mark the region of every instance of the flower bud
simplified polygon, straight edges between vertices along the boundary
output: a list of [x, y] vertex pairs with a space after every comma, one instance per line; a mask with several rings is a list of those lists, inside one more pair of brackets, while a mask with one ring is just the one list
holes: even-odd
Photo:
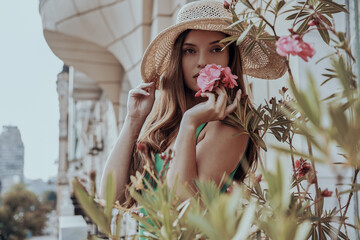
[[246, 94], [241, 94], [241, 100], [246, 101], [248, 99], [248, 95]]
[[227, 187], [226, 192], [227, 193], [232, 193], [233, 189], [233, 188], [234, 187], [231, 186]]
[[166, 160], [167, 154], [166, 152], [162, 152], [160, 155], [160, 157], [164, 162], [165, 158]]
[[314, 20], [312, 20], [307, 24], [310, 26], [315, 26], [316, 25]]
[[230, 8], [230, 4], [225, 0], [224, 1], [224, 7], [225, 9], [229, 9]]
[[91, 171], [90, 176], [90, 180], [94, 182], [95, 182], [96, 178], [96, 171], [92, 170], [94, 171]]
[[140, 142], [137, 142], [136, 145], [137, 149], [142, 152], [145, 150], [145, 145]]
[[275, 103], [275, 98], [273, 96], [269, 101], [270, 105], [271, 104]]
[[260, 174], [255, 177], [255, 181], [258, 183], [261, 182], [262, 178], [262, 174]]
[[321, 196], [324, 197], [331, 197], [333, 192], [334, 191], [329, 191], [327, 188], [321, 192]]
[[287, 30], [292, 34], [292, 35], [297, 33], [291, 28]]

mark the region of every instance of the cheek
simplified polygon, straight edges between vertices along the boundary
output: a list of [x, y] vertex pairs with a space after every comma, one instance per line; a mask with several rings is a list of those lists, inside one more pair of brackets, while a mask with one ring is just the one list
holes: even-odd
[[182, 60], [182, 66], [183, 72], [185, 77], [187, 77], [188, 74], [191, 74], [191, 72], [193, 64], [191, 58], [187, 57], [183, 57]]
[[222, 54], [220, 58], [218, 59], [221, 61], [221, 65], [224, 66], [229, 66], [229, 55], [228, 50], [226, 53]]

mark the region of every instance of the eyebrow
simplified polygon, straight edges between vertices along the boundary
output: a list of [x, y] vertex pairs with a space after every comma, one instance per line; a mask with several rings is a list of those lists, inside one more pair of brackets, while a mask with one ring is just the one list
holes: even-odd
[[[216, 40], [214, 41], [209, 43], [209, 45], [216, 44], [214, 43], [219, 43], [220, 41], [221, 40]], [[189, 43], [185, 43], [182, 45], [196, 46], [195, 44]]]

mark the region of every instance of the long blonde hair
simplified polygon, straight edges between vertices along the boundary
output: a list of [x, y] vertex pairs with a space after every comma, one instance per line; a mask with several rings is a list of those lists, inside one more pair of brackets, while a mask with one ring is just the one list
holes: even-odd
[[[181, 63], [182, 55], [182, 47], [187, 34], [192, 30], [187, 30], [180, 34], [174, 44], [173, 50], [170, 57], [169, 65], [166, 72], [162, 75], [159, 84], [160, 95], [155, 100], [153, 108], [146, 121], [138, 141], [147, 146], [147, 153], [154, 162], [156, 153], [164, 152], [175, 139], [180, 126], [183, 115], [187, 109], [186, 97], [190, 94], [195, 94], [185, 86], [184, 81], [183, 71]], [[234, 43], [229, 46], [229, 60], [231, 71], [239, 77], [237, 80], [239, 86], [232, 89], [228, 92], [232, 102], [235, 99], [237, 90], [240, 88], [243, 94], [246, 94], [246, 89], [244, 84], [241, 57], [239, 49]], [[247, 159], [246, 164], [239, 167], [234, 176], [234, 179], [242, 181], [249, 169], [257, 159], [258, 155], [258, 147], [250, 140], [245, 154]], [[143, 154], [140, 153], [138, 149], [134, 148], [134, 152], [130, 167], [130, 176], [135, 174], [136, 170], [143, 174], [146, 162]], [[132, 205], [135, 202], [127, 195], [128, 204]]]

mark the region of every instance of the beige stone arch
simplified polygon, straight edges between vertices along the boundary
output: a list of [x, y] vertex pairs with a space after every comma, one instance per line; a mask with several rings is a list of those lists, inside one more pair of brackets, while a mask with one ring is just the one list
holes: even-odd
[[53, 52], [67, 65], [72, 66], [78, 71], [82, 72], [97, 83], [97, 84], [106, 94], [112, 103], [113, 105], [117, 120], [118, 122], [118, 115], [120, 87], [124, 74], [124, 69], [116, 58], [107, 50], [95, 44], [88, 41], [54, 31], [44, 30], [44, 34], [45, 38]]
[[56, 55], [68, 65], [72, 66], [79, 71], [84, 72], [87, 76], [95, 81], [108, 96], [113, 104], [118, 124], [119, 120], [120, 93], [123, 79], [126, 74], [131, 87], [137, 85], [141, 80], [139, 67], [142, 55], [150, 41], [150, 34], [152, 18], [153, 0], [65, 0], [61, 1], [55, 0], [41, 0], [39, 8], [40, 14], [42, 18], [45, 39], [52, 50]]

